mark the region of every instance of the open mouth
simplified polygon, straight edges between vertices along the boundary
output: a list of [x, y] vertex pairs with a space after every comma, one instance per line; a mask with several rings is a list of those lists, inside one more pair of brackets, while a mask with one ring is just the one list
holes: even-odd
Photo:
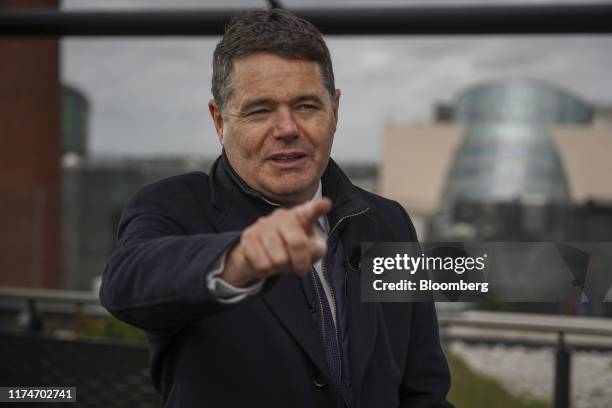
[[271, 156], [270, 159], [275, 162], [282, 163], [288, 163], [290, 162], [299, 160], [305, 157], [306, 157], [306, 155], [302, 153], [290, 153], [288, 154], [279, 154]]

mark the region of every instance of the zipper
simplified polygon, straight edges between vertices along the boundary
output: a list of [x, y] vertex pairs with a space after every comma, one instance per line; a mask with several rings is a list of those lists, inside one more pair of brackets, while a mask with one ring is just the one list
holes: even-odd
[[[334, 314], [336, 317], [336, 322], [339, 319], [338, 314], [334, 290], [330, 279], [327, 273], [325, 265], [325, 256], [321, 260], [322, 275], [328, 284], [330, 289], [332, 307], [333, 307]], [[333, 234], [341, 223], [350, 218], [363, 214], [369, 210], [369, 207], [367, 207], [362, 210], [345, 216], [340, 218], [335, 224], [328, 235], [327, 242], [331, 238]], [[335, 328], [336, 340], [337, 340], [336, 344], [339, 345], [339, 336], [338, 323], [336, 323]], [[346, 292], [346, 273], [345, 275], [345, 294]], [[340, 357], [341, 355], [341, 350], [337, 350]], [[340, 364], [340, 368], [342, 369], [342, 364]]]
[[[333, 309], [332, 317], [336, 315], [336, 323], [334, 324], [337, 350], [338, 356], [338, 363], [340, 370], [340, 382], [342, 383], [343, 370], [342, 357], [342, 350], [340, 343], [338, 324], [339, 319], [334, 289], [326, 270], [325, 257], [323, 257], [321, 261], [321, 268], [323, 279], [325, 279], [329, 286], [331, 298], [331, 306]], [[328, 235], [327, 242], [331, 237], [341, 223], [350, 218], [361, 215], [368, 211], [370, 207], [367, 207], [362, 210], [345, 216], [340, 218], [331, 229]], [[320, 306], [322, 326], [322, 335], [325, 336], [325, 322], [323, 313], [321, 295], [318, 283], [317, 283], [313, 274], [313, 280]], [[347, 288], [347, 280], [348, 276], [345, 270], [345, 278], [344, 276], [345, 284], [345, 298], [346, 300]], [[351, 407], [349, 403], [343, 396], [344, 401], [347, 407]]]
[[320, 312], [321, 326], [322, 329], [321, 334], [323, 338], [323, 342], [325, 345], [325, 321], [324, 317], [322, 300], [318, 284], [315, 276], [314, 275], [315, 271], [313, 269], [313, 273], [311, 274], [313, 283], [316, 293], [320, 308], [319, 307]]
[[349, 214], [339, 219], [330, 231], [328, 235], [328, 239], [330, 238], [335, 231], [339, 225], [347, 219], [366, 213], [371, 208], [367, 207], [362, 210], [355, 213]]
[[[335, 294], [331, 280], [328, 275], [326, 269], [325, 260], [324, 256], [321, 261], [322, 276], [326, 281], [330, 288], [331, 300], [333, 311], [336, 318], [336, 322], [339, 320], [338, 312], [336, 303]], [[331, 238], [333, 234], [341, 223], [350, 218], [363, 214], [369, 210], [369, 207], [367, 207], [362, 210], [345, 216], [340, 218], [335, 224], [328, 235], [327, 242]], [[342, 355], [339, 343], [340, 343], [338, 323], [335, 323], [336, 344], [338, 348], [339, 361], [339, 365], [342, 375]], [[346, 292], [346, 273], [345, 275], [345, 294]]]
[[[321, 334], [325, 345], [325, 320], [323, 310], [321, 291], [314, 275], [317, 271], [312, 271], [315, 272], [311, 274], [319, 305], [321, 324]], [[340, 386], [342, 386], [342, 382], [343, 370], [341, 348], [339, 342], [339, 336], [338, 323], [334, 324], [336, 341], [336, 345], [338, 356], [338, 366], [340, 370]], [[330, 307], [333, 307], [336, 314], [336, 322], [338, 319], [335, 298], [332, 285], [330, 285], [331, 300], [332, 304]], [[322, 270], [324, 279], [328, 280], [328, 284], [330, 283], [326, 273], [324, 260], [322, 260]], [[338, 390], [348, 408], [350, 408], [350, 405], [340, 390]]]
[[333, 287], [327, 273], [325, 265], [325, 260], [323, 257], [321, 264], [323, 278], [326, 280], [329, 286], [331, 298], [331, 306], [333, 311], [332, 318], [335, 314], [336, 317], [336, 321], [334, 325], [336, 341], [336, 345], [337, 349], [340, 371], [340, 381], [342, 381], [342, 376], [343, 372], [342, 368], [342, 351], [341, 351], [339, 334], [338, 323], [337, 323], [339, 318], [336, 303], [335, 295]]

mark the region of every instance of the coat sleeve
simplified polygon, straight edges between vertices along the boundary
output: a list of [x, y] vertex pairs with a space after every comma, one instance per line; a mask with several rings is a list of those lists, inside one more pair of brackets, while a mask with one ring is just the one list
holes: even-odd
[[141, 329], [153, 332], [166, 332], [178, 330], [189, 322], [223, 310], [230, 306], [220, 302], [209, 291], [205, 273], [212, 269], [220, 256], [239, 241], [240, 231], [218, 233], [212, 232], [208, 233], [193, 233], [185, 219], [198, 216], [188, 207], [177, 207], [187, 200], [172, 199], [173, 193], [154, 185], [145, 188], [134, 197], [125, 210], [119, 225], [118, 242], [103, 274], [100, 295], [102, 305], [116, 317]]
[[[452, 408], [451, 404], [445, 399], [450, 387], [450, 374], [446, 359], [441, 349], [435, 302], [431, 302], [416, 302], [412, 304], [412, 315], [408, 351], [400, 391], [400, 407], [439, 408]], [[409, 217], [404, 208], [397, 204], [400, 208], [404, 218], [407, 223], [411, 236], [411, 241], [417, 241], [416, 231]]]

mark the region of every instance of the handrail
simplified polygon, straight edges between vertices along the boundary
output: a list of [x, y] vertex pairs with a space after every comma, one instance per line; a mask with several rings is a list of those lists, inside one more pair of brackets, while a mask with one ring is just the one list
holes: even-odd
[[40, 312], [54, 314], [64, 314], [84, 313], [88, 315], [96, 316], [100, 317], [109, 315], [109, 312], [101, 306], [98, 294], [92, 291], [63, 290], [35, 288], [5, 287], [0, 286], [0, 309], [4, 309], [21, 310], [24, 306], [25, 302], [29, 301], [33, 301], [36, 307]]
[[561, 333], [600, 336], [612, 336], [612, 319], [596, 317], [568, 316], [505, 312], [469, 311], [458, 313], [440, 313], [438, 319], [439, 325], [443, 327], [452, 326], [458, 326], [470, 328], [501, 330], [526, 331], [546, 333]]
[[[439, 325], [444, 328], [453, 326], [469, 328], [517, 331], [527, 331], [545, 333], [559, 333], [600, 336], [612, 336], [612, 319], [596, 317], [568, 316], [507, 312], [478, 311], [473, 310], [460, 312], [439, 312], [438, 317]], [[0, 287], [0, 300], [26, 300], [31, 299], [38, 302], [48, 302], [70, 304], [85, 304], [95, 306], [100, 306], [98, 294], [90, 291], [61, 290], [32, 288]]]
[[[357, 8], [312, 8], [292, 9], [292, 11], [310, 21], [326, 35], [463, 35], [500, 34], [612, 34], [612, 4], [593, 4], [509, 5], [485, 6], [479, 5], [465, 6], [405, 7], [401, 8], [385, 7]], [[220, 36], [229, 19], [246, 10], [237, 9], [177, 9], [160, 11], [110, 11], [106, 10], [88, 11], [23, 10], [0, 12], [0, 36], [25, 36], [29, 37], [56, 36]]]
[[32, 288], [10, 287], [4, 287], [0, 286], [0, 299], [25, 300], [31, 299], [37, 301], [65, 303], [99, 304], [99, 298], [96, 293], [89, 291], [63, 290]]

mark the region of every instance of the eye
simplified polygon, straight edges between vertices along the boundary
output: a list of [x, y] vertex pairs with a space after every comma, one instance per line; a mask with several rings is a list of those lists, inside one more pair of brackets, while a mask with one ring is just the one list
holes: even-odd
[[247, 113], [247, 116], [262, 116], [269, 113], [271, 111], [268, 109], [258, 109]]
[[310, 111], [317, 110], [318, 108], [318, 106], [311, 104], [300, 104], [298, 107], [299, 110], [304, 111]]

